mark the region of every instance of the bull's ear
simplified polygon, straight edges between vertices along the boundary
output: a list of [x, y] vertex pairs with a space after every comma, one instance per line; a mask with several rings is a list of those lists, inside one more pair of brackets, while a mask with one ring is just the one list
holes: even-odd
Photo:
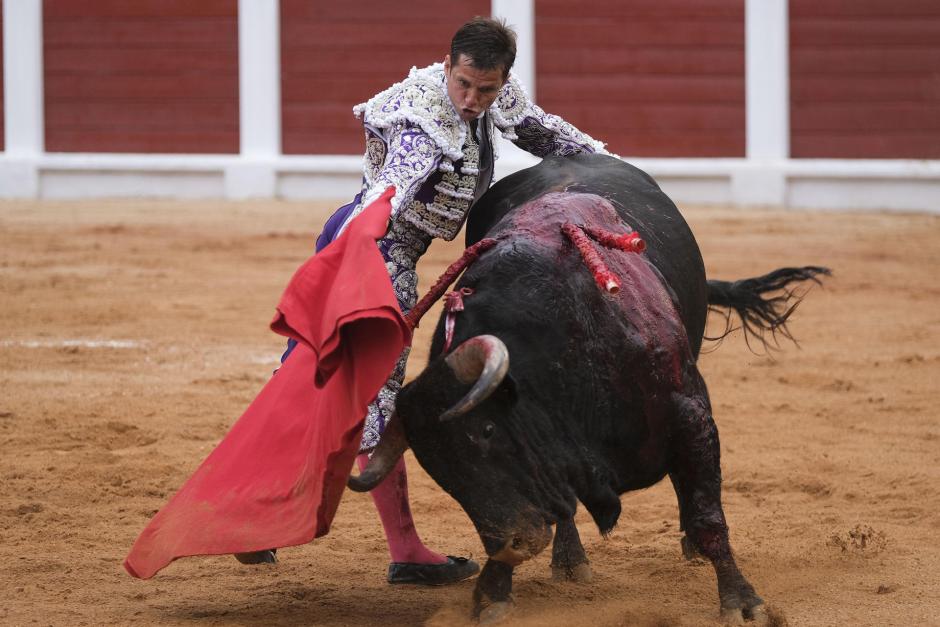
[[423, 372], [419, 373], [417, 377], [403, 386], [396, 398], [396, 408], [404, 420], [407, 434], [409, 424], [413, 426], [423, 424], [429, 420], [437, 421], [440, 414], [459, 400], [464, 387], [455, 378], [452, 371], [446, 364], [442, 356], [431, 360]]

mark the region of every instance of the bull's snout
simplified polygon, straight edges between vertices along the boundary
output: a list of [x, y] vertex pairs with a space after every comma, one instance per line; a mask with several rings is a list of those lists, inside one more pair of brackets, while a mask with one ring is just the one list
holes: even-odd
[[545, 549], [551, 541], [553, 533], [550, 526], [546, 524], [529, 527], [518, 531], [506, 537], [497, 538], [483, 536], [482, 540], [486, 551], [490, 558], [515, 566], [535, 556]]

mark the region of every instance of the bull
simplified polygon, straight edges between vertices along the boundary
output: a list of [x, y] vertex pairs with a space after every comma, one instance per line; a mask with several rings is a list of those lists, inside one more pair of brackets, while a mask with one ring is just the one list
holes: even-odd
[[[496, 241], [463, 275], [457, 285], [466, 296], [463, 309], [449, 334], [443, 316], [433, 336], [429, 364], [397, 397], [397, 411], [369, 465], [348, 484], [359, 492], [377, 486], [409, 445], [425, 471], [462, 506], [477, 529], [488, 558], [474, 588], [474, 614], [483, 622], [497, 621], [511, 609], [512, 570], [553, 543], [551, 567], [555, 578], [588, 581], [592, 573], [573, 518], [580, 500], [603, 535], [610, 534], [619, 517], [622, 493], [648, 487], [668, 476], [677, 495], [684, 553], [696, 552], [710, 560], [716, 573], [722, 619], [766, 622], [769, 617], [762, 600], [735, 564], [722, 505], [718, 435], [705, 382], [697, 366], [709, 307], [738, 311], [748, 335], [763, 337], [786, 331], [786, 321], [799, 299], [792, 287], [829, 272], [821, 267], [783, 268], [758, 278], [735, 282], [707, 281], [699, 247], [680, 212], [649, 175], [617, 159], [595, 154], [547, 159], [496, 184], [473, 208], [466, 232], [468, 246], [486, 237]], [[642, 254], [596, 245], [593, 275], [569, 233], [575, 227], [583, 232], [629, 233], [632, 228], [647, 245]], [[604, 289], [597, 281], [598, 267], [616, 278], [620, 289]]]

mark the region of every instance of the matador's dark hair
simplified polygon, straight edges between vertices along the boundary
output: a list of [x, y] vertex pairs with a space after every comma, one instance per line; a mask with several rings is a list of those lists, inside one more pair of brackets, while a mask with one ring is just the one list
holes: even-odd
[[504, 78], [507, 76], [515, 60], [516, 52], [516, 33], [502, 20], [476, 16], [458, 29], [452, 40], [450, 54], [452, 64], [457, 65], [461, 54], [470, 59], [472, 67], [481, 70], [489, 70], [498, 69], [502, 70]]

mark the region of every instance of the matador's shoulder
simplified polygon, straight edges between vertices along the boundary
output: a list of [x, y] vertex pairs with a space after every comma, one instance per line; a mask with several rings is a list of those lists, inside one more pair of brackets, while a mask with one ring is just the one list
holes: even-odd
[[508, 79], [490, 109], [490, 115], [497, 127], [506, 139], [513, 140], [517, 139], [513, 128], [522, 122], [525, 117], [529, 115], [532, 103], [524, 87], [514, 74], [510, 73]]
[[[443, 64], [437, 63], [421, 69], [413, 67], [406, 78], [378, 94], [366, 102], [353, 107], [354, 114], [370, 126], [385, 129], [404, 124], [418, 127], [431, 138], [447, 157], [454, 160], [461, 158], [468, 126], [462, 122], [447, 94], [446, 81]], [[513, 128], [523, 120], [530, 108], [531, 102], [523, 86], [512, 73], [489, 110], [492, 121], [507, 139], [516, 139]]]
[[397, 125], [417, 126], [428, 135], [447, 157], [455, 160], [461, 158], [463, 145], [466, 138], [466, 125], [461, 123], [458, 115], [447, 95], [443, 64], [439, 63], [423, 68], [412, 68], [407, 77], [363, 103], [353, 107], [354, 114], [366, 124], [382, 129], [392, 128]]

